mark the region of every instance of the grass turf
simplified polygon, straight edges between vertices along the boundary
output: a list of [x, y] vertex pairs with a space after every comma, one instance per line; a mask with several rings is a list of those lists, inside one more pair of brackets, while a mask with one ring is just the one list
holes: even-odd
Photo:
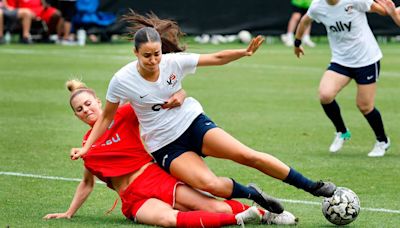
[[[384, 158], [367, 158], [367, 154], [374, 144], [374, 136], [366, 121], [355, 106], [356, 87], [353, 82], [343, 90], [337, 98], [347, 125], [352, 131], [353, 137], [338, 154], [330, 154], [327, 150], [333, 138], [333, 128], [319, 105], [317, 91], [319, 80], [330, 59], [330, 52], [327, 44], [323, 42], [313, 49], [306, 48], [306, 55], [300, 60], [295, 58], [291, 49], [278, 44], [264, 45], [253, 57], [245, 58], [225, 66], [200, 68], [194, 76], [188, 76], [183, 85], [189, 94], [201, 102], [207, 114], [220, 126], [244, 143], [257, 150], [271, 153], [310, 178], [330, 180], [341, 186], [349, 187], [359, 195], [363, 209], [358, 219], [348, 226], [357, 227], [397, 227], [400, 220], [400, 202], [398, 198], [400, 190], [400, 156], [398, 142], [400, 137], [399, 106], [400, 69], [398, 58], [400, 51], [398, 43], [381, 44], [384, 55], [376, 102], [382, 114], [387, 132], [392, 141], [392, 147]], [[0, 172], [11, 172], [72, 178], [79, 178], [82, 174], [82, 163], [68, 160], [69, 149], [80, 145], [80, 140], [87, 127], [76, 120], [71, 111], [68, 102], [68, 94], [63, 85], [66, 80], [73, 77], [81, 78], [98, 92], [98, 96], [104, 100], [108, 83], [114, 72], [133, 59], [132, 47], [128, 44], [90, 45], [83, 47], [67, 47], [48, 45], [35, 45], [31, 46], [9, 45], [0, 47], [0, 130]], [[44, 221], [40, 218], [48, 213], [66, 211], [78, 182], [0, 175], [0, 227], [85, 227], [132, 226], [117, 209], [109, 216], [102, 215], [113, 203], [117, 195], [102, 185], [97, 185], [89, 199], [72, 220], [58, 220]], [[320, 227], [331, 226], [322, 215], [319, 203], [323, 201], [254, 170], [226, 161], [206, 157], [206, 162], [219, 175], [232, 177], [243, 183], [255, 182], [271, 195], [284, 199], [285, 208], [300, 217], [299, 227]], [[240, 44], [218, 45], [201, 45], [190, 43], [189, 52], [207, 53], [223, 49], [245, 47]], [[311, 202], [316, 204], [301, 203], [294, 200]]]

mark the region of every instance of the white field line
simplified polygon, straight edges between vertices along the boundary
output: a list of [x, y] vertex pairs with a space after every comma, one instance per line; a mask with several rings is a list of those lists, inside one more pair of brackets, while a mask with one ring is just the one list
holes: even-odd
[[[108, 56], [107, 59], [122, 60], [133, 60], [137, 59], [132, 55], [126, 55], [127, 52], [123, 50], [116, 50], [112, 52], [104, 53], [104, 55], [100, 56], [92, 52], [84, 50], [75, 50], [72, 52], [56, 50], [50, 50], [42, 51], [38, 50], [20, 49], [5, 48], [5, 49], [0, 50], [0, 53], [11, 54], [34, 55], [54, 55], [58, 56], [61, 55], [64, 57], [71, 56], [69, 57], [79, 58], [104, 59], [104, 56]], [[242, 67], [258, 69], [288, 70], [289, 69], [295, 72], [299, 72], [319, 73], [321, 74], [325, 71], [326, 67], [313, 67], [301, 66], [301, 67], [290, 65], [274, 65], [265, 63], [261, 64], [254, 64], [248, 63], [244, 64], [235, 62], [230, 64], [230, 66], [242, 68]], [[381, 75], [389, 77], [400, 77], [400, 73], [392, 71], [381, 71]]]
[[[13, 172], [4, 172], [0, 171], [0, 175], [11, 176], [25, 177], [43, 179], [56, 180], [67, 181], [78, 182], [82, 180], [78, 178], [67, 178], [63, 177], [47, 176], [33, 174], [29, 174]], [[363, 206], [362, 210], [365, 211], [379, 212], [395, 214], [400, 214], [400, 210], [396, 210], [381, 208], [364, 208]], [[311, 201], [296, 200], [286, 199], [279, 199], [283, 202], [295, 204], [317, 205], [319, 205], [322, 203]], [[95, 183], [104, 184], [104, 182], [98, 181]]]

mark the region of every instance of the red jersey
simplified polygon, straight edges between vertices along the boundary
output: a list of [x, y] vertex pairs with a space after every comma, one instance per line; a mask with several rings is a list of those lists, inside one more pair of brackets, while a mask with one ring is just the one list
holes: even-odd
[[[148, 154], [143, 145], [140, 137], [139, 128], [139, 123], [135, 113], [129, 103], [118, 108], [116, 113], [114, 119], [106, 131], [92, 146], [88, 153], [83, 156], [84, 164], [87, 169], [101, 180], [107, 183], [108, 186], [112, 188], [111, 183], [109, 178], [128, 174], [137, 171], [144, 165], [153, 160], [153, 158]], [[84, 136], [82, 145], [84, 145], [92, 130], [89, 130]]]
[[44, 9], [41, 0], [14, 0], [10, 1], [10, 6], [12, 6], [16, 8], [27, 8], [31, 10], [35, 13], [36, 16], [39, 16]]

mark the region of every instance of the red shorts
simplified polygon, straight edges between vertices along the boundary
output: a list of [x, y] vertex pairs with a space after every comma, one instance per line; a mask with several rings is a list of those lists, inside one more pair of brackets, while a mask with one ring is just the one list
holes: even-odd
[[45, 7], [47, 8], [41, 7], [36, 7], [34, 8], [30, 8], [30, 9], [36, 16], [37, 17], [46, 22], [46, 24], [49, 24], [52, 16], [57, 13], [57, 9], [53, 7]]
[[122, 213], [129, 219], [134, 220], [137, 212], [140, 208], [147, 200], [151, 198], [155, 198], [160, 200], [172, 206], [173, 207], [175, 203], [175, 196], [176, 188], [178, 184], [184, 184], [168, 174], [157, 165], [156, 164], [152, 164], [146, 168], [143, 173], [134, 180], [125, 190], [120, 192], [120, 196], [122, 203]]

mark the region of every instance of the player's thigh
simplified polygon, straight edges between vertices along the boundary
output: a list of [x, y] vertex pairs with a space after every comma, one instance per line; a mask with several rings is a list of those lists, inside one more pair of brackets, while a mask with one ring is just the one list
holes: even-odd
[[321, 100], [325, 100], [334, 99], [334, 98], [351, 80], [351, 78], [342, 74], [336, 72], [331, 70], [327, 70], [323, 75], [320, 81], [319, 90], [319, 95]]
[[357, 106], [362, 113], [365, 114], [369, 113], [373, 109], [375, 104], [376, 88], [376, 83], [371, 83], [373, 84], [361, 84], [357, 85], [357, 95], [356, 100]]
[[176, 226], [176, 219], [178, 211], [173, 209], [170, 205], [160, 200], [152, 198], [146, 201], [140, 208], [137, 212], [136, 216], [136, 220], [140, 223], [165, 227], [169, 227]]
[[186, 185], [178, 185], [176, 191], [175, 208], [181, 211], [190, 210], [200, 210], [212, 212], [225, 213], [232, 213], [231, 209], [230, 209], [229, 205], [219, 200], [212, 196], [206, 195], [207, 193], [200, 192]]
[[258, 155], [256, 151], [243, 144], [221, 128], [213, 128], [206, 133], [203, 139], [203, 143], [202, 150], [203, 154], [214, 157], [228, 159], [238, 162], [242, 164], [247, 161], [256, 159]]
[[198, 189], [209, 192], [214, 195], [222, 197], [226, 197], [231, 194], [232, 186], [232, 181], [228, 178], [222, 177], [218, 177], [211, 171], [203, 160], [200, 156], [193, 152], [186, 152], [181, 155], [173, 160], [170, 167], [170, 172], [173, 176], [191, 186]]

